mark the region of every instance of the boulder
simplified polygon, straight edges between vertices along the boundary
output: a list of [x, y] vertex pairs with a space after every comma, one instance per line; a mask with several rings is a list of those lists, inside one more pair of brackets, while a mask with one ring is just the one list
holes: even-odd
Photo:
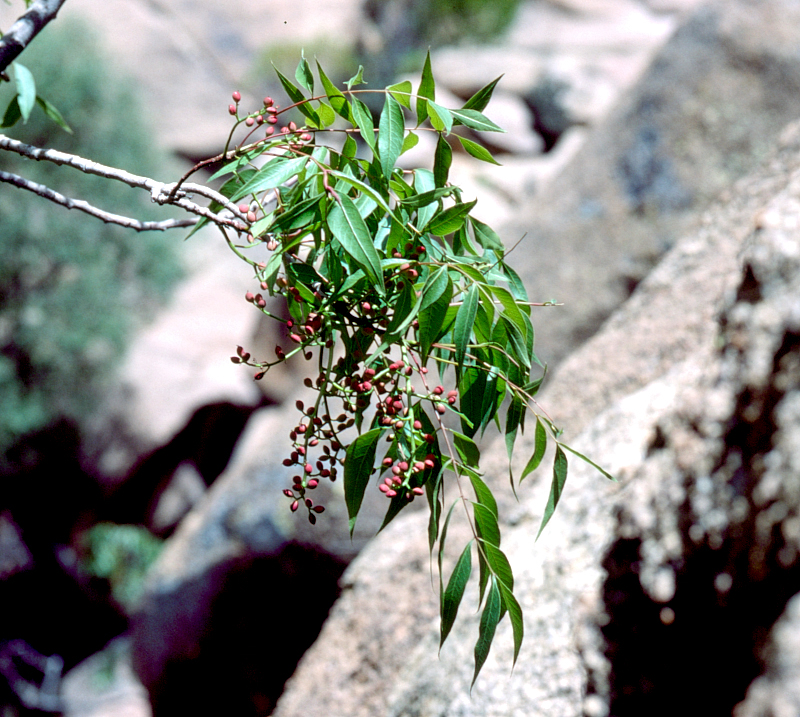
[[[741, 701], [737, 714], [797, 713], [793, 648], [797, 638], [794, 595], [800, 588], [798, 565], [800, 493], [796, 486], [800, 323], [800, 251], [795, 231], [800, 224], [800, 125], [783, 133], [779, 152], [704, 214], [600, 332], [562, 364], [540, 402], [570, 431], [565, 440], [615, 474], [620, 482], [611, 483], [574, 458], [561, 504], [538, 544], [533, 541], [548, 489], [546, 477], [532, 479], [504, 528], [503, 545], [516, 572], [516, 590], [526, 616], [526, 642], [512, 674], [510, 626], [503, 621], [483, 673], [469, 696], [477, 616], [464, 608], [438, 659], [438, 607], [430, 576], [423, 516], [401, 517], [362, 552], [342, 578], [343, 592], [314, 647], [307, 653], [279, 703], [275, 715], [373, 714], [526, 715], [533, 709], [549, 715], [670, 714], [700, 699], [702, 714], [728, 714]], [[487, 451], [487, 479], [505, 483], [502, 444]], [[529, 438], [516, 457], [520, 466], [532, 448]]]
[[536, 313], [541, 359], [554, 365], [593, 333], [711, 201], [765, 158], [783, 126], [800, 114], [800, 61], [796, 52], [800, 37], [796, 4], [782, 0], [768, 0], [756, 4], [742, 0], [704, 4], [691, 15], [655, 57], [641, 81], [593, 133], [565, 170], [521, 207], [503, 235], [525, 238], [512, 257], [525, 270], [522, 275], [533, 301], [555, 299], [565, 303], [564, 307]]

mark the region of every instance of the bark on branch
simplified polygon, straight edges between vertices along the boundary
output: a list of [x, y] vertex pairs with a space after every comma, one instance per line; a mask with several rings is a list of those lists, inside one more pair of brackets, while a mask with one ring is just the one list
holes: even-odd
[[66, 0], [35, 0], [25, 12], [0, 39], [0, 72], [5, 71], [8, 67], [24, 50], [34, 38], [49, 22], [55, 18], [58, 11]]
[[[239, 232], [247, 232], [249, 228], [244, 222], [235, 220], [245, 218], [239, 208], [219, 192], [199, 184], [183, 183], [175, 193], [176, 184], [159, 182], [153, 179], [133, 174], [124, 170], [101, 164], [79, 156], [51, 149], [38, 148], [0, 134], [0, 148], [37, 161], [46, 161], [59, 165], [70, 166], [82, 172], [122, 182], [132, 187], [148, 190], [153, 202], [162, 205], [168, 204], [176, 206], [221, 226], [229, 227]], [[36, 193], [44, 198], [70, 208], [76, 208], [113, 223], [121, 223], [113, 217], [126, 221], [121, 225], [135, 228], [136, 220], [104, 212], [81, 200], [72, 200], [43, 185], [39, 185], [16, 175], [4, 173], [8, 177], [1, 180]], [[223, 214], [216, 214], [206, 207], [201, 206], [187, 198], [194, 193], [217, 202], [228, 211]], [[163, 229], [187, 225], [174, 220], [163, 225]], [[141, 226], [147, 223], [138, 222]]]

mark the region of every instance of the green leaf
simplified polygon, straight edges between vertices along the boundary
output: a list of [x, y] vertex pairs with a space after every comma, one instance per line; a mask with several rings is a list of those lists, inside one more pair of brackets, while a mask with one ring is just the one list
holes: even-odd
[[440, 133], [438, 139], [434, 157], [434, 166], [433, 170], [435, 186], [439, 187], [443, 187], [447, 182], [449, 172], [452, 162], [452, 148]]
[[433, 127], [438, 131], [443, 131], [447, 134], [451, 133], [453, 122], [453, 116], [450, 111], [434, 102], [433, 100], [428, 100], [427, 107], [429, 118]]
[[416, 103], [417, 125], [421, 125], [428, 116], [427, 108], [428, 104], [427, 100], [435, 100], [435, 84], [432, 73], [430, 58], [430, 51], [428, 51], [422, 73], [420, 84], [418, 90]]
[[556, 453], [553, 468], [553, 477], [550, 492], [540, 528], [537, 534], [537, 540], [540, 535], [552, 516], [557, 506], [563, 491], [567, 476], [568, 464], [566, 456], [562, 449], [561, 444], [557, 444]]
[[520, 483], [540, 465], [546, 451], [547, 439], [547, 435], [545, 427], [537, 416], [535, 435], [535, 446], [533, 454], [525, 467], [520, 478]]
[[357, 73], [349, 79], [346, 83], [347, 89], [350, 90], [355, 86], [362, 84], [366, 84], [363, 79], [364, 68], [360, 64]]
[[493, 514], [497, 518], [499, 517], [498, 508], [496, 501], [491, 491], [479, 475], [474, 471], [469, 471], [468, 474], [478, 502], [482, 505], [486, 506]]
[[525, 406], [521, 398], [515, 395], [507, 410], [505, 432], [505, 439], [509, 460], [512, 458], [514, 445], [521, 420], [525, 410]]
[[257, 171], [254, 176], [241, 187], [231, 198], [234, 202], [250, 194], [257, 194], [277, 187], [303, 170], [308, 161], [306, 156], [293, 159], [276, 158], [267, 163], [264, 167]]
[[487, 560], [492, 571], [500, 582], [505, 584], [508, 588], [513, 590], [514, 580], [510, 564], [506, 556], [498, 547], [486, 542], [482, 541], [481, 545], [485, 552]]
[[24, 123], [27, 123], [36, 101], [36, 90], [35, 81], [32, 73], [24, 66], [17, 62], [12, 63], [14, 70], [15, 82], [17, 93], [17, 100], [19, 105], [19, 109]]
[[441, 633], [439, 649], [441, 649], [453, 626], [467, 584], [471, 574], [471, 553], [472, 541], [469, 541], [460, 556], [454, 568], [442, 597], [441, 606], [441, 623], [440, 627]]
[[5, 128], [13, 127], [21, 118], [21, 114], [17, 96], [15, 95], [10, 102], [5, 111], [2, 123], [0, 127]]
[[472, 688], [488, 655], [501, 614], [502, 604], [500, 592], [496, 578], [492, 576], [485, 606], [481, 618], [479, 629], [479, 636], [474, 649], [475, 669], [471, 685]]
[[365, 222], [352, 200], [346, 194], [339, 194], [337, 203], [330, 212], [327, 219], [329, 228], [342, 247], [353, 259], [356, 263], [367, 275], [378, 292], [383, 295], [385, 291], [380, 257], [373, 243], [372, 238]]
[[323, 129], [332, 125], [336, 120], [336, 114], [333, 108], [329, 105], [323, 102], [320, 102], [316, 110], [320, 120], [320, 127]]
[[437, 203], [440, 198], [453, 194], [454, 187], [441, 187], [435, 189], [412, 195], [404, 199], [399, 202], [405, 207], [411, 209], [420, 208]]
[[616, 478], [590, 459], [567, 445], [562, 443], [558, 445], [569, 451], [600, 472], [606, 478], [614, 482], [618, 482]]
[[383, 431], [381, 428], [375, 428], [357, 437], [347, 448], [344, 467], [344, 484], [345, 500], [349, 517], [349, 529], [352, 537], [356, 520], [368, 482], [372, 473], [375, 457], [377, 443]]
[[407, 80], [396, 84], [390, 85], [386, 88], [399, 103], [408, 109], [411, 109], [411, 102], [412, 86], [411, 82]]
[[314, 79], [309, 64], [306, 59], [302, 50], [301, 51], [301, 59], [295, 73], [295, 77], [300, 85], [313, 94], [314, 86]]
[[441, 536], [439, 541], [438, 562], [440, 589], [440, 611], [444, 609], [442, 605], [444, 595], [443, 572], [443, 558], [448, 527], [456, 503], [453, 503], [449, 510], [442, 528]]
[[503, 75], [501, 75], [479, 90], [463, 105], [462, 110], [475, 110], [481, 112], [488, 104], [495, 88], [497, 84]]
[[[423, 363], [427, 360], [432, 344], [438, 341], [441, 337], [445, 319], [453, 293], [453, 287], [445, 266], [439, 268], [423, 289], [422, 302], [418, 318], [419, 322], [419, 327], [417, 335], [420, 346], [420, 353]], [[444, 278], [445, 285], [442, 291], [436, 298], [432, 299], [438, 290], [439, 281]]]
[[502, 287], [492, 286], [491, 290], [500, 302], [503, 307], [505, 315], [515, 324], [524, 338], [528, 333], [528, 326], [522, 313], [514, 298], [508, 290]]
[[473, 503], [473, 513], [479, 537], [486, 543], [499, 547], [501, 538], [497, 517], [493, 514], [489, 508], [479, 503]]
[[435, 216], [430, 222], [422, 231], [438, 236], [445, 236], [458, 230], [464, 223], [469, 213], [477, 203], [477, 199], [471, 202], [456, 204]]
[[471, 129], [478, 131], [488, 131], [504, 133], [506, 131], [490, 120], [480, 112], [472, 109], [451, 110], [452, 117]]
[[472, 225], [472, 230], [478, 243], [485, 249], [491, 249], [497, 251], [504, 251], [503, 243], [496, 231], [486, 224], [470, 216], [469, 220]]
[[486, 148], [475, 142], [460, 136], [461, 135], [456, 135], [467, 153], [479, 160], [499, 166], [501, 166]]
[[409, 131], [405, 137], [401, 149], [401, 155], [408, 151], [417, 145], [419, 141], [419, 137], [414, 133]]
[[333, 84], [324, 72], [318, 60], [317, 65], [319, 76], [331, 105], [335, 112], [348, 121], [352, 121], [349, 102], [343, 93], [337, 88]]
[[504, 605], [508, 611], [512, 625], [514, 644], [514, 651], [513, 664], [516, 663], [524, 637], [524, 628], [523, 617], [521, 608], [512, 591], [501, 582], [499, 586]]
[[487, 387], [486, 383], [487, 373], [482, 367], [474, 366], [464, 367], [458, 387], [459, 393], [459, 407], [470, 422], [472, 426], [467, 426], [466, 422], [462, 421], [462, 430], [470, 437], [474, 436], [480, 425], [483, 416], [482, 409]]
[[462, 304], [459, 308], [456, 317], [453, 332], [453, 338], [456, 349], [455, 356], [457, 373], [460, 373], [466, 353], [467, 347], [469, 343], [476, 314], [479, 300], [477, 286], [473, 284], [467, 292]]
[[57, 108], [40, 96], [36, 95], [36, 101], [44, 112], [46, 116], [53, 121], [63, 129], [72, 135], [73, 132]]
[[346, 139], [341, 153], [343, 157], [350, 158], [352, 159], [355, 155], [357, 151], [357, 144], [355, 140], [349, 133]]
[[417, 315], [419, 309], [420, 301], [415, 292], [410, 282], [404, 282], [404, 286], [394, 306], [394, 313], [386, 331], [388, 336], [402, 335]]
[[[422, 169], [416, 169], [414, 175], [414, 187], [420, 197], [436, 188], [434, 175], [430, 170]], [[417, 226], [423, 226], [428, 223], [438, 209], [438, 204], [431, 203], [426, 206], [421, 207], [417, 213]]]
[[384, 176], [390, 178], [396, 162], [402, 151], [404, 128], [404, 121], [401, 107], [391, 95], [387, 95], [379, 123], [378, 142], [378, 151]]
[[353, 98], [351, 108], [354, 119], [363, 139], [374, 152], [376, 148], [375, 143], [374, 122], [371, 114], [367, 106], [357, 98]]
[[480, 458], [480, 450], [473, 440], [467, 436], [452, 430], [452, 433], [455, 446], [459, 456], [465, 465], [476, 469], [479, 464]]
[[318, 127], [321, 123], [317, 114], [310, 105], [303, 94], [300, 89], [296, 86], [276, 68], [274, 68], [285, 91], [300, 112]]

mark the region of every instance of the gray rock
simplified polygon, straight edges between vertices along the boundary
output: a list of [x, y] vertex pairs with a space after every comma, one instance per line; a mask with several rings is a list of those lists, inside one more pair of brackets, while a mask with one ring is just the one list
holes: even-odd
[[[315, 646], [306, 655], [277, 708], [275, 715], [372, 714], [527, 715], [533, 706], [547, 715], [606, 714], [620, 714], [674, 714], [676, 700], [690, 696], [680, 685], [706, 679], [710, 657], [730, 666], [726, 641], [689, 636], [690, 629], [743, 613], [715, 612], [726, 596], [758, 595], [751, 620], [726, 623], [739, 654], [756, 652], [795, 590], [800, 494], [795, 495], [798, 364], [793, 342], [800, 333], [800, 254], [792, 227], [800, 226], [800, 209], [795, 198], [800, 180], [800, 126], [785, 133], [781, 150], [761, 170], [739, 184], [665, 258], [603, 330], [562, 365], [541, 400], [556, 418], [583, 434], [567, 441], [615, 473], [620, 482], [612, 485], [575, 459], [559, 510], [538, 543], [532, 544], [548, 487], [546, 478], [533, 478], [504, 532], [504, 546], [515, 569], [517, 590], [526, 616], [526, 641], [519, 663], [510, 677], [511, 639], [508, 623], [499, 629], [493, 651], [470, 698], [468, 691], [477, 618], [465, 609], [437, 660], [437, 599], [430, 585], [422, 515], [399, 520], [365, 549], [345, 575], [343, 593]], [[706, 692], [730, 712], [759, 670], [752, 661]], [[768, 663], [773, 671], [760, 684], [772, 688], [774, 705], [791, 661], [786, 656]], [[503, 446], [487, 451], [486, 477], [504, 483]], [[733, 491], [746, 488], [748, 509], [741, 513]], [[667, 654], [673, 661], [669, 680], [656, 672]], [[647, 684], [655, 688], [663, 703], [644, 702]], [[793, 642], [775, 632], [774, 651]], [[723, 569], [728, 558], [738, 560], [738, 569]], [[736, 483], [736, 467], [743, 467], [746, 478]], [[693, 653], [707, 655], [701, 670]], [[637, 642], [638, 630], [654, 641]], [[625, 693], [643, 702], [624, 703]], [[457, 546], [457, 529], [448, 542]]]
[[792, 21], [797, 11], [793, 3], [775, 0], [758, 3], [735, 1], [705, 5], [693, 14], [656, 56], [645, 76], [572, 160], [570, 166], [525, 205], [503, 235], [526, 237], [513, 258], [526, 269], [523, 277], [533, 300], [558, 299], [566, 306], [536, 313], [541, 358], [551, 364], [560, 360], [594, 332], [708, 204], [736, 180], [764, 159], [784, 125], [800, 114], [800, 64], [795, 49], [800, 41], [800, 23]]

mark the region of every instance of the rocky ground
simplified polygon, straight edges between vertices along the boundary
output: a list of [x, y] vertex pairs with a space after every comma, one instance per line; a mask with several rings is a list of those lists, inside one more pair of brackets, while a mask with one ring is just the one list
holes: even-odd
[[[558, 371], [545, 400], [582, 447], [624, 479], [620, 488], [605, 484], [576, 466], [570, 480], [583, 497], [562, 508], [533, 554], [526, 547], [547, 486], [536, 484], [504, 535], [520, 554], [531, 650], [509, 683], [502, 634], [471, 702], [465, 697], [471, 621], [467, 620], [440, 662], [433, 661], [436, 617], [425, 546], [407, 541], [422, 518], [411, 515], [370, 546], [341, 581], [344, 597], [279, 705], [277, 714], [495, 714], [528, 714], [532, 702], [545, 714], [659, 714], [658, 703], [632, 686], [641, 670], [667, 670], [663, 662], [639, 665], [640, 650], [613, 629], [641, 625], [667, 655], [681, 655], [675, 645], [691, 637], [682, 627], [669, 633], [670, 617], [696, 627], [706, 619], [684, 602], [704, 579], [716, 592], [697, 603], [714, 615], [724, 599], [762, 601], [761, 593], [738, 589], [765, 565], [783, 586], [794, 584], [794, 489], [758, 466], [791, 466], [793, 373], [783, 344], [796, 333], [791, 284], [797, 135], [784, 134], [781, 152], [743, 184], [733, 185], [772, 154], [785, 123], [800, 115], [800, 66], [796, 58], [800, 13], [790, 0], [699, 2], [695, 0], [541, 0], [525, 3], [509, 33], [492, 45], [446, 47], [433, 52], [433, 67], [442, 100], [456, 102], [505, 72], [489, 116], [512, 131], [492, 147], [504, 166], [478, 165], [456, 154], [452, 178], [480, 199], [481, 215], [511, 241], [527, 235], [514, 256], [532, 295], [567, 302], [537, 322], [540, 353]], [[374, 33], [356, 0], [279, 2], [256, 8], [251, 3], [157, 2], [68, 0], [61, 14], [89, 17], [148, 99], [160, 142], [185, 159], [213, 155], [227, 132], [230, 89], [247, 86], [257, 98], [270, 87], [252, 78], [265, 49], [286, 58], [303, 45], [337, 58]], [[368, 541], [367, 529], [351, 544], [335, 510], [322, 530], [296, 529], [273, 499], [284, 482], [281, 442], [287, 411], [273, 407], [256, 412], [227, 470], [180, 526], [154, 573], [130, 648], [113, 647], [120, 666], [105, 685], [130, 685], [129, 659], [154, 690], [169, 664], [221, 643], [152, 640], [172, 620], [199, 634], [208, 629], [211, 602], [227, 579], [255, 560], [258, 576], [272, 575], [273, 565], [259, 562], [295, 537], [333, 551], [326, 569], [332, 575]], [[266, 341], [257, 314], [242, 298], [249, 278], [212, 233], [185, 244], [190, 277], [169, 308], [135, 340], [125, 368], [121, 420], [145, 451], [168, 443], [201, 407], [218, 402], [254, 406], [261, 398], [249, 376], [228, 361], [233, 347]], [[735, 635], [746, 646], [742, 676], [709, 711], [747, 715], [796, 709], [791, 648], [796, 637], [792, 610], [770, 631], [792, 591]], [[724, 488], [735, 459], [757, 476], [742, 488], [756, 518], [736, 524], [740, 542], [727, 526], [714, 533], [735, 552], [767, 522], [787, 545], [766, 542], [760, 563], [707, 566], [705, 549], [714, 539], [703, 515], [729, 509]], [[91, 702], [85, 667], [66, 678], [68, 715], [148, 714], [139, 686], [111, 688]], [[753, 424], [740, 401], [759, 392], [774, 397], [776, 449], [731, 457], [730, 421]], [[262, 384], [274, 400], [296, 396], [296, 379], [288, 374]], [[390, 600], [403, 618], [388, 626], [369, 606]], [[123, 473], [136, 456], [108, 453], [109, 472]], [[336, 688], [320, 694], [320, 675], [329, 675]], [[167, 672], [175, 685], [189, 684], [192, 676]], [[614, 617], [608, 627], [597, 627], [600, 610]], [[746, 251], [752, 275], [740, 269]], [[750, 655], [756, 642], [766, 657]], [[262, 714], [272, 698], [261, 695]], [[683, 516], [678, 526], [663, 516]], [[640, 283], [631, 301], [614, 313]]]

